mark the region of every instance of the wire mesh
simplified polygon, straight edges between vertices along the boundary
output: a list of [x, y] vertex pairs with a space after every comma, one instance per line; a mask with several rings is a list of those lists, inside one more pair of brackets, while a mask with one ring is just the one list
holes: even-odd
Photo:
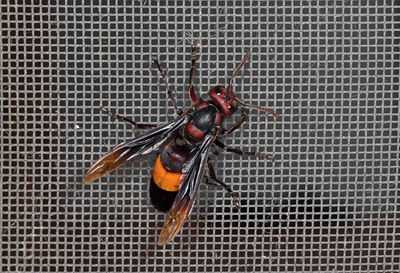
[[[1, 272], [300, 272], [400, 272], [399, 146], [398, 25], [399, 8], [390, 1], [311, 1], [64, 1], [35, 3], [30, 1], [2, 1], [1, 8], [1, 181]], [[82, 177], [90, 165], [113, 146], [140, 134], [139, 130], [99, 113], [100, 105], [140, 122], [163, 124], [173, 119], [173, 110], [164, 85], [151, 61], [152, 56], [158, 56], [167, 72], [170, 86], [176, 91], [179, 107], [191, 107], [187, 92], [190, 66], [190, 46], [193, 42], [197, 45], [197, 71], [195, 82], [197, 92], [204, 94], [213, 86], [225, 83], [248, 49], [251, 53], [250, 61], [235, 81], [233, 92], [246, 101], [277, 110], [280, 120], [252, 111], [247, 123], [224, 141], [227, 145], [276, 154], [276, 162], [224, 153], [212, 154], [218, 176], [232, 187], [241, 200], [242, 211], [235, 211], [229, 195], [221, 188], [203, 184], [190, 218], [174, 241], [164, 248], [155, 244], [166, 215], [152, 208], [147, 192], [155, 154], [125, 165], [99, 181], [83, 187]]]

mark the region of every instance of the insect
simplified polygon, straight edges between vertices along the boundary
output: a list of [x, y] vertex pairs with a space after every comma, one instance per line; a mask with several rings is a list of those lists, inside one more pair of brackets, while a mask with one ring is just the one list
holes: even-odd
[[[208, 169], [209, 178], [224, 187], [232, 197], [237, 210], [240, 206], [237, 197], [228, 185], [217, 178], [209, 155], [210, 149], [213, 145], [226, 151], [235, 153], [262, 157], [273, 161], [274, 157], [267, 154], [242, 150], [225, 145], [220, 139], [231, 133], [243, 124], [251, 108], [271, 114], [278, 118], [272, 110], [249, 104], [234, 95], [232, 91], [233, 80], [249, 58], [249, 52], [234, 71], [227, 87], [217, 86], [211, 89], [208, 93], [209, 99], [200, 99], [196, 94], [193, 80], [196, 69], [196, 45], [191, 46], [191, 66], [189, 82], [189, 96], [193, 104], [191, 109], [184, 111], [178, 108], [174, 94], [170, 89], [166, 75], [156, 56], [153, 60], [161, 75], [166, 85], [169, 98], [173, 105], [177, 118], [171, 122], [161, 126], [137, 123], [130, 119], [101, 108], [103, 112], [115, 118], [128, 122], [139, 129], [153, 129], [130, 141], [121, 144], [115, 147], [97, 161], [87, 172], [84, 178], [85, 185], [112, 171], [124, 163], [135, 159], [140, 156], [161, 150], [156, 160], [150, 184], [150, 198], [155, 208], [162, 211], [169, 211], [158, 240], [159, 245], [165, 245], [172, 240], [181, 228], [184, 222], [190, 214], [206, 169]], [[229, 130], [223, 127], [224, 119], [233, 115], [240, 105], [241, 107], [241, 117]]]

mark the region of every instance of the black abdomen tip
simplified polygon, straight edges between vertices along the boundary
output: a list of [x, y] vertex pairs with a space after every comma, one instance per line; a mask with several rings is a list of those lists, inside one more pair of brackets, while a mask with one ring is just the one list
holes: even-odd
[[178, 191], [172, 192], [161, 189], [156, 185], [153, 179], [153, 177], [151, 177], [150, 188], [150, 195], [151, 201], [154, 207], [158, 210], [166, 212], [170, 209], [172, 205]]

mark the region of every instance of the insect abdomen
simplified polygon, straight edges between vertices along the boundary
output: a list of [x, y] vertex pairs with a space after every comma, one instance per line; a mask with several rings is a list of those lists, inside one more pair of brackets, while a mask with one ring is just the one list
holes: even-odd
[[167, 169], [163, 163], [161, 159], [161, 155], [159, 155], [156, 161], [154, 168], [152, 177], [155, 183], [160, 189], [171, 192], [175, 192], [179, 190], [180, 180], [181, 182], [182, 173], [178, 172], [173, 172]]
[[183, 165], [187, 161], [190, 151], [187, 146], [183, 145], [171, 144], [158, 156], [153, 171], [150, 187], [150, 194], [151, 200], [155, 208], [162, 211], [168, 211], [171, 207], [180, 186], [184, 179], [184, 174], [182, 174]]

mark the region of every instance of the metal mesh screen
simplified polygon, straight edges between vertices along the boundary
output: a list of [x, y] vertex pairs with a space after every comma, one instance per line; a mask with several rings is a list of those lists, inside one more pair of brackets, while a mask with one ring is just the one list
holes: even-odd
[[[399, 136], [398, 25], [395, 19], [400, 9], [389, 1], [133, 1], [53, 1], [59, 3], [5, 0], [1, 5], [1, 243], [1, 272], [300, 272], [400, 272], [400, 242]], [[83, 187], [82, 177], [90, 165], [113, 146], [140, 134], [137, 129], [100, 113], [99, 105], [140, 122], [163, 124], [173, 119], [173, 110], [164, 85], [150, 58], [157, 55], [167, 72], [172, 89], [176, 91], [179, 106], [190, 107], [187, 90], [190, 65], [190, 45], [197, 43], [198, 61], [195, 83], [198, 91], [204, 94], [213, 86], [225, 83], [248, 49], [251, 53], [250, 60], [235, 81], [234, 92], [248, 102], [275, 109], [280, 119], [252, 111], [248, 123], [224, 140], [227, 145], [276, 154], [276, 162], [224, 153], [212, 154], [218, 177], [228, 183], [239, 196], [242, 206], [240, 213], [234, 210], [231, 198], [222, 188], [203, 184], [190, 219], [172, 243], [163, 248], [155, 244], [166, 215], [152, 208], [148, 190], [155, 154], [126, 165], [98, 181]]]

